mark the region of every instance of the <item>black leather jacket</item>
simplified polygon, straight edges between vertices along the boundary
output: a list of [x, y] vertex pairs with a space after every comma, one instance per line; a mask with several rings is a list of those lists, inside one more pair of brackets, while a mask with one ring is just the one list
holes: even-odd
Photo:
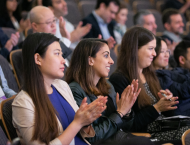
[[[92, 123], [92, 125], [94, 129], [96, 134], [95, 137], [91, 138], [85, 138], [91, 143], [93, 143], [105, 140], [107, 139], [116, 133], [121, 128], [126, 131], [130, 129], [132, 127], [133, 121], [133, 111], [131, 114], [129, 118], [121, 119], [120, 115], [116, 112], [117, 107], [116, 104], [116, 93], [112, 85], [108, 82], [109, 83], [111, 87], [110, 92], [108, 95], [109, 98], [110, 96], [110, 100], [112, 100], [115, 107], [115, 112], [112, 113], [108, 116], [107, 117], [105, 111], [103, 112], [101, 117], [100, 117]], [[80, 106], [81, 103], [84, 98], [87, 97], [87, 102], [88, 104], [94, 101], [97, 97], [94, 95], [87, 95], [83, 90], [78, 83], [74, 82], [73, 82], [69, 84], [70, 87], [74, 97], [78, 105]], [[109, 107], [106, 108], [109, 109]]]

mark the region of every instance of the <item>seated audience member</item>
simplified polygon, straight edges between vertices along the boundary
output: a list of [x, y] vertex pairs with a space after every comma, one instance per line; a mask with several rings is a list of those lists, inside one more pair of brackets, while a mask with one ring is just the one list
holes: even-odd
[[97, 0], [97, 2], [95, 10], [89, 15], [85, 18], [83, 20], [83, 25], [90, 24], [92, 25], [92, 27], [90, 31], [87, 35], [84, 36], [84, 38], [100, 38], [102, 37], [103, 39], [108, 41], [109, 48], [111, 48], [114, 46], [115, 42], [114, 29], [115, 23], [116, 22], [112, 20], [115, 19], [116, 15], [117, 11], [118, 13], [119, 7], [120, 5], [119, 0]]
[[[39, 32], [50, 33], [55, 35], [56, 33], [56, 23], [57, 19], [55, 17], [53, 13], [49, 8], [42, 6], [35, 6], [30, 12], [30, 19], [33, 32]], [[72, 51], [68, 48], [70, 45], [70, 41], [65, 41], [66, 39], [63, 40], [62, 37], [60, 40], [64, 43], [62, 49], [64, 59], [65, 58], [69, 55], [70, 55]], [[64, 33], [65, 34], [61, 34], [67, 36], [67, 31], [65, 29], [65, 26], [62, 21], [60, 24], [61, 30], [62, 28], [64, 31], [60, 31]], [[68, 67], [69, 63], [68, 60], [66, 60], [66, 64]]]
[[170, 48], [171, 54], [172, 56], [173, 54], [173, 52], [177, 44], [181, 41], [182, 41], [182, 37], [184, 25], [182, 17], [178, 10], [174, 9], [168, 9], [163, 12], [162, 20], [165, 30], [163, 33], [163, 34], [162, 38], [166, 40], [169, 50]]
[[176, 47], [174, 51], [174, 57], [178, 67], [180, 67], [186, 69], [190, 71], [190, 41], [184, 40], [183, 41], [179, 43]]
[[[112, 84], [117, 92], [121, 95], [124, 89], [129, 85], [130, 85], [133, 79], [138, 79], [139, 87], [142, 89], [133, 107], [132, 108], [135, 113], [133, 125], [131, 128], [131, 131], [138, 132], [153, 132], [160, 131], [161, 125], [156, 123], [156, 119], [165, 111], [173, 110], [177, 108], [175, 105], [180, 102], [176, 101], [179, 97], [173, 97], [172, 93], [168, 90], [162, 90], [153, 68], [152, 63], [153, 59], [156, 55], [155, 49], [156, 45], [156, 40], [154, 34], [148, 30], [142, 27], [133, 27], [126, 32], [122, 40], [121, 47], [118, 58], [116, 72], [110, 76], [109, 80]], [[157, 139], [162, 140], [170, 140], [170, 136], [174, 133], [171, 131], [165, 132], [158, 132], [154, 134]], [[163, 93], [167, 96], [165, 97], [160, 93]], [[177, 137], [181, 138], [182, 133]], [[172, 101], [168, 101], [169, 97]]]
[[17, 45], [19, 40], [20, 34], [19, 36], [19, 32], [15, 33], [16, 34], [11, 34], [10, 40], [9, 38], [8, 38], [6, 34], [5, 35], [1, 28], [0, 27], [0, 54], [4, 57], [9, 61], [9, 55], [12, 50], [18, 49]]
[[23, 32], [29, 25], [29, 21], [27, 20], [21, 19], [21, 16], [18, 9], [17, 10], [18, 2], [17, 0], [0, 0], [0, 27], [7, 27], [15, 29], [19, 31], [19, 32]]
[[11, 89], [8, 87], [7, 81], [2, 70], [1, 65], [0, 67], [0, 89], [2, 89], [3, 93], [4, 93], [6, 98], [10, 98], [11, 96], [16, 95], [16, 92], [15, 92]]
[[91, 103], [98, 99], [100, 95], [107, 96], [108, 100], [107, 105], [107, 109], [101, 114], [103, 115], [91, 124], [95, 130], [95, 137], [86, 139], [91, 143], [100, 144], [109, 144], [118, 141], [118, 144], [122, 143], [125, 144], [151, 144], [150, 140], [142, 137], [139, 138], [128, 133], [123, 132], [119, 131], [121, 127], [125, 131], [129, 130], [133, 122], [133, 113], [131, 109], [141, 89], [138, 90], [138, 80], [132, 82], [131, 85], [126, 88], [121, 95], [121, 99], [119, 99], [119, 95], [115, 91], [113, 87], [106, 79], [110, 70], [110, 66], [114, 63], [110, 55], [110, 51], [106, 41], [101, 39], [91, 38], [87, 39], [81, 40], [75, 49], [71, 60], [71, 64], [66, 73], [66, 81], [68, 82], [74, 97], [78, 105], [81, 106], [81, 103], [84, 98], [87, 97], [87, 102]]
[[[188, 60], [190, 55], [188, 54], [190, 54], [188, 49], [190, 49], [190, 41], [183, 41], [179, 43], [174, 51], [174, 56], [178, 65], [179, 66], [171, 70], [161, 70], [161, 68], [163, 68], [167, 66], [168, 65], [168, 61], [166, 59], [166, 53], [165, 55], [165, 59], [164, 57], [160, 57], [160, 54], [157, 55], [159, 55], [153, 62], [154, 66], [156, 65], [158, 69], [158, 66], [163, 66], [158, 70], [156, 72], [157, 76], [161, 85], [162, 89], [168, 89], [172, 92], [174, 96], [178, 96], [179, 98], [178, 100], [179, 102], [180, 103], [175, 106], [179, 107], [175, 110], [168, 112], [170, 116], [182, 115], [189, 116], [190, 114], [190, 105], [189, 107], [190, 99], [190, 89], [189, 85], [190, 81], [190, 76], [189, 69], [190, 69]], [[159, 57], [159, 61], [155, 62]], [[169, 54], [168, 52], [167, 57], [168, 59]]]
[[117, 13], [115, 18], [116, 24], [114, 27], [114, 31], [115, 39], [118, 45], [119, 43], [120, 45], [123, 36], [127, 30], [126, 23], [127, 19], [128, 11], [127, 7], [125, 3], [122, 3], [121, 2], [120, 7]]
[[62, 52], [61, 48], [59, 44], [59, 39], [52, 34], [42, 33], [35, 33], [28, 36], [24, 42], [22, 50], [24, 66], [24, 83], [23, 88], [19, 94], [17, 95], [12, 104], [13, 116], [13, 124], [16, 129], [19, 138], [22, 144], [77, 144], [84, 145], [89, 144], [85, 138], [92, 137], [95, 135], [93, 127], [90, 124], [99, 117], [102, 116], [99, 114], [106, 109], [105, 105], [106, 101], [107, 101], [105, 97], [101, 97], [95, 102], [88, 105], [86, 102], [87, 101], [86, 97], [82, 102], [81, 108], [78, 108], [68, 84], [59, 79], [63, 77], [64, 73], [63, 74], [65, 60], [62, 56]]
[[[61, 0], [58, 2], [55, 0], [43, 0], [42, 3], [45, 6], [51, 8], [55, 16], [58, 20], [56, 23], [56, 26], [57, 28], [55, 36], [58, 36], [56, 37], [61, 38], [62, 36], [60, 32], [61, 29], [59, 27], [59, 21], [63, 19], [62, 17], [64, 17], [68, 14], [68, 10], [67, 3], [65, 0]], [[70, 38], [71, 42], [72, 42], [70, 47], [73, 49], [75, 48], [79, 40], [83, 37], [89, 32], [91, 28], [91, 24], [87, 24], [84, 26], [81, 25], [83, 24], [81, 21], [75, 29], [73, 24], [69, 22], [65, 17], [64, 19], [65, 23], [65, 27], [66, 29], [70, 34]]]
[[153, 59], [153, 65], [156, 70], [162, 69], [161, 70], [166, 68], [167, 66], [168, 68], [168, 64], [170, 55], [170, 51], [167, 46], [166, 41], [159, 37], [156, 37], [156, 45], [155, 49], [156, 55]]
[[141, 10], [135, 14], [134, 17], [134, 25], [140, 26], [145, 28], [152, 32], [155, 36], [156, 35], [157, 25], [156, 26], [156, 21], [154, 15], [150, 12], [152, 11], [146, 10]]

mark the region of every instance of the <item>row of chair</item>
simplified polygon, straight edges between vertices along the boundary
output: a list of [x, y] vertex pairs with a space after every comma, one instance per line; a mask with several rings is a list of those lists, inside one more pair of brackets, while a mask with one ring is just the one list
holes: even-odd
[[[147, 9], [151, 11], [155, 17], [157, 26], [158, 26], [157, 31], [159, 36], [161, 35], [164, 30], [164, 27], [162, 23], [162, 8], [164, 4], [164, 1], [162, 0], [154, 0], [156, 1], [150, 0], [146, 0], [138, 1], [140, 0], [136, 0], [132, 2], [132, 5], [128, 4], [128, 19], [126, 22], [126, 26], [129, 28], [133, 26], [134, 26], [133, 17], [137, 11], [144, 9]], [[83, 0], [78, 3], [71, 1], [67, 1], [68, 10], [68, 14], [66, 17], [70, 22], [76, 26], [79, 22], [83, 18], [87, 16], [95, 9], [96, 1], [88, 0]], [[184, 24], [186, 24], [186, 20], [184, 16], [183, 17]], [[157, 4], [154, 4], [152, 3], [155, 2]], [[183, 29], [186, 30], [186, 27]], [[149, 1], [153, 1], [153, 2], [151, 2]], [[186, 33], [188, 33], [187, 31]]]
[[[96, 5], [96, 1], [88, 0], [89, 1], [86, 0], [82, 1], [81, 1], [78, 3], [71, 1], [67, 1], [68, 11], [68, 15], [66, 17], [69, 21], [75, 25], [77, 25], [80, 20], [87, 16], [94, 10]], [[133, 1], [132, 5], [128, 4], [128, 10], [131, 12], [135, 13], [139, 11], [139, 10], [146, 9], [153, 9], [161, 13], [162, 12], [161, 10], [163, 6], [164, 2], [163, 0], [161, 1], [157, 1], [155, 5], [153, 4], [148, 0], [144, 1], [146, 0], [141, 1], [137, 0], [139, 1]]]
[[[0, 114], [1, 120], [2, 118], [3, 125], [5, 129], [8, 139], [6, 137], [3, 131], [0, 126], [0, 134], [1, 136], [0, 141], [0, 145], [3, 144], [5, 144], [8, 140], [12, 142], [13, 140], [14, 139], [18, 137], [16, 131], [16, 130], [13, 125], [12, 122], [12, 105], [11, 105], [13, 101], [16, 96], [15, 94], [13, 97], [12, 95], [12, 97], [5, 100], [1, 103]], [[185, 145], [190, 145], [190, 129], [183, 133], [181, 140], [182, 138], [182, 144]], [[135, 135], [140, 136], [151, 137], [150, 134], [146, 133], [132, 133]]]

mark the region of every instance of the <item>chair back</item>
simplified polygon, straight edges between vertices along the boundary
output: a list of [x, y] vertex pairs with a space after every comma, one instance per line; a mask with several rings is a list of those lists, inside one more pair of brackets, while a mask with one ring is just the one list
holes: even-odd
[[95, 11], [96, 1], [82, 1], [80, 2], [79, 3], [79, 7], [82, 13], [83, 17], [84, 18], [88, 16], [94, 9]]
[[9, 88], [15, 91], [16, 92], [18, 92], [19, 89], [15, 78], [13, 73], [10, 67], [10, 65], [6, 59], [1, 55], [0, 56], [0, 65], [3, 71], [5, 77], [7, 81]]
[[110, 71], [108, 77], [110, 77], [112, 73], [116, 70], [117, 62], [117, 57], [114, 51], [114, 49], [110, 49], [110, 56], [114, 62], [115, 63], [110, 66]]
[[131, 5], [134, 3], [132, 2], [139, 1], [146, 2], [150, 2], [150, 0], [128, 0], [128, 4]]
[[140, 10], [151, 9], [155, 9], [155, 6], [151, 3], [149, 2], [151, 1], [134, 1], [132, 5], [133, 6], [133, 10], [134, 12], [138, 12]]
[[157, 32], [164, 32], [165, 29], [163, 24], [162, 21], [162, 15], [159, 11], [155, 10], [150, 10], [154, 16], [156, 21], [157, 27]]
[[25, 37], [26, 37], [31, 34], [33, 34], [33, 30], [30, 28], [28, 29], [26, 29], [24, 33], [25, 33]]
[[81, 20], [82, 19], [81, 16], [81, 12], [79, 11], [77, 3], [72, 1], [67, 1], [68, 13], [67, 17], [66, 15], [65, 18], [74, 25], [78, 25], [78, 24]]
[[5, 100], [1, 103], [1, 117], [5, 130], [10, 141], [14, 140], [13, 139], [18, 137], [17, 132], [16, 134], [16, 129], [14, 127], [12, 123], [12, 103], [14, 99], [17, 96], [16, 95], [12, 96], [12, 97]]
[[182, 141], [182, 145], [190, 145], [190, 129], [186, 130], [183, 134], [181, 139]]
[[0, 127], [0, 145], [6, 145], [8, 140], [1, 126]]
[[21, 88], [23, 80], [23, 64], [22, 55], [22, 51], [20, 48], [19, 50], [15, 50], [10, 53], [10, 62], [13, 68], [13, 71], [15, 75], [17, 83], [19, 87], [20, 88]]
[[128, 11], [128, 14], [126, 23], [127, 29], [128, 29], [134, 26], [134, 12], [132, 11]]
[[115, 55], [118, 57], [121, 46], [121, 44], [117, 44], [116, 46], [115, 44], [114, 51]]
[[165, 1], [163, 0], [164, 1], [159, 1], [157, 0], [157, 2], [155, 2], [156, 6], [156, 9], [161, 13], [162, 13], [165, 3]]

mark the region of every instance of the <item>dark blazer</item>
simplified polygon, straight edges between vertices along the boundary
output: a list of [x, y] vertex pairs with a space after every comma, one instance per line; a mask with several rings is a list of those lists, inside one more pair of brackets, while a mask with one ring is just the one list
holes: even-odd
[[[104, 141], [109, 138], [113, 135], [121, 128], [126, 131], [129, 130], [132, 125], [133, 121], [133, 117], [132, 117], [128, 119], [121, 119], [120, 115], [117, 113], [116, 112], [117, 107], [116, 104], [116, 97], [115, 99], [116, 93], [112, 85], [108, 82], [110, 85], [111, 86], [109, 95], [108, 96], [113, 102], [115, 109], [114, 108], [115, 112], [114, 111], [109, 115], [110, 116], [106, 115], [105, 110], [102, 114], [102, 116], [92, 123], [92, 125], [94, 129], [96, 134], [95, 137], [91, 138], [86, 138], [90, 143], [94, 143], [97, 141]], [[69, 85], [73, 94], [74, 98], [76, 101], [78, 106], [80, 106], [81, 103], [84, 98], [87, 97], [87, 102], [88, 104], [92, 102], [98, 98], [94, 95], [87, 95], [77, 82], [73, 82], [69, 84]], [[110, 109], [108, 105], [107, 109]]]
[[[131, 129], [132, 132], [146, 132], [147, 130], [147, 126], [150, 122], [151, 123], [156, 120], [159, 116], [159, 114], [153, 106], [148, 106], [140, 109], [138, 105], [138, 97], [137, 100], [133, 106], [133, 108], [132, 108], [135, 113], [133, 124], [133, 125]], [[114, 87], [116, 92], [117, 92], [121, 95], [123, 91], [127, 86], [131, 84], [131, 83], [121, 72], [117, 71], [110, 76], [109, 80], [112, 84]]]
[[157, 70], [156, 73], [159, 80], [160, 84], [163, 90], [164, 89], [169, 89], [173, 94], [173, 96], [178, 96], [178, 98], [179, 104], [177, 104], [178, 108], [175, 110], [169, 112], [171, 113], [168, 113], [168, 116], [183, 115], [189, 116], [190, 114], [190, 84], [190, 74], [189, 70], [184, 69], [179, 67], [176, 68], [172, 70]]
[[[103, 36], [97, 21], [92, 12], [91, 14], [90, 14], [85, 18], [81, 21], [83, 21], [83, 26], [89, 23], [90, 25], [91, 23], [92, 27], [90, 31], [87, 35], [84, 36], [84, 38], [97, 38], [100, 33], [102, 36]], [[115, 38], [113, 30], [114, 30], [115, 21], [111, 21], [108, 25], [108, 29], [110, 34], [113, 38]]]
[[4, 18], [0, 17], [0, 27], [6, 27], [15, 29], [15, 28], [10, 18], [8, 20]]
[[[0, 54], [4, 57], [9, 61], [9, 54], [10, 52], [4, 47], [6, 43], [9, 39], [7, 35], [5, 34], [4, 33], [0, 27]], [[14, 46], [12, 50], [15, 50], [19, 48], [16, 46], [15, 47]]]

